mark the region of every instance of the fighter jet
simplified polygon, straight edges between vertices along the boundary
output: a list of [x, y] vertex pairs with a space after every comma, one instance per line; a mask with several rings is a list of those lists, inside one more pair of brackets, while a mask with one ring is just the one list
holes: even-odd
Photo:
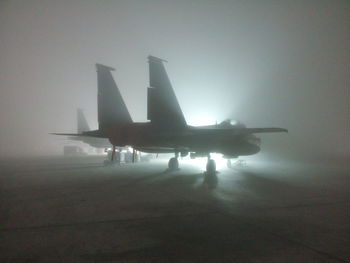
[[[169, 170], [176, 170], [179, 166], [178, 157], [190, 154], [191, 158], [207, 156], [206, 174], [216, 174], [216, 163], [211, 157], [211, 153], [221, 153], [228, 159], [240, 156], [252, 155], [260, 152], [260, 139], [253, 135], [258, 133], [287, 132], [284, 128], [248, 128], [241, 124], [234, 125], [226, 121], [217, 125], [193, 127], [187, 124], [164, 66], [164, 60], [149, 55], [148, 59], [149, 67], [149, 85], [147, 97], [147, 115], [149, 122], [139, 123], [133, 122], [118, 88], [115, 83], [111, 74], [113, 68], [96, 64], [98, 75], [98, 120], [99, 126], [98, 130], [82, 132], [77, 136], [84, 136], [102, 138], [108, 138], [113, 147], [112, 156], [113, 160], [116, 147], [130, 146], [135, 150], [148, 153], [173, 153], [174, 157], [169, 160], [168, 165]], [[117, 116], [112, 112], [119, 112]]]
[[[112, 146], [107, 138], [99, 138], [84, 136], [76, 136], [76, 134], [73, 135], [75, 136], [69, 136], [68, 139], [78, 141], [80, 141], [89, 145], [92, 147], [97, 148], [102, 148], [107, 150], [111, 148]], [[82, 134], [83, 132], [90, 131], [90, 129], [87, 121], [83, 112], [83, 110], [78, 108], [77, 111], [77, 128], [78, 134]]]

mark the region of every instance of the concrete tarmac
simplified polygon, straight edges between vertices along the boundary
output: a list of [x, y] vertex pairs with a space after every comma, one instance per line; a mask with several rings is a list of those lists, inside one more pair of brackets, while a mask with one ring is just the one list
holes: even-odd
[[178, 172], [166, 172], [167, 162], [160, 160], [143, 163], [105, 167], [101, 157], [78, 157], [69, 159], [61, 157], [42, 158], [2, 160], [0, 166], [0, 262], [290, 262], [350, 262], [350, 173], [348, 169], [330, 166], [309, 166], [248, 163], [245, 167], [222, 168], [217, 175], [217, 181], [204, 180], [203, 169], [185, 160]]

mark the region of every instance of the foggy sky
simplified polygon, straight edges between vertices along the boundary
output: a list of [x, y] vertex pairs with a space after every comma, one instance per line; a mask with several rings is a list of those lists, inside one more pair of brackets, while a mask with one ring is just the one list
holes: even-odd
[[0, 8], [0, 156], [41, 155], [60, 152], [64, 140], [47, 134], [51, 132], [76, 132], [76, 107], [83, 108], [92, 128], [97, 128], [97, 84], [95, 66], [96, 62], [117, 68], [113, 74], [134, 121], [146, 121], [146, 89], [148, 85], [148, 71], [147, 56], [151, 54], [167, 60], [166, 68], [188, 124], [208, 124], [228, 118], [237, 119], [252, 127], [283, 127], [289, 129], [289, 134], [261, 135], [264, 150], [273, 152], [277, 155], [291, 157], [304, 156], [308, 158], [315, 156], [350, 156], [350, 1], [202, 1], [166, 1], [162, 0], [140, 1], [77, 0], [73, 1], [35, 0], [27, 1], [1, 0]]

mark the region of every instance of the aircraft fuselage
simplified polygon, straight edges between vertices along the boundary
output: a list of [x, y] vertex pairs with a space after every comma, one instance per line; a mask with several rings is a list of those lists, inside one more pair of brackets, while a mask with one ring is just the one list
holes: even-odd
[[169, 129], [163, 130], [158, 128], [150, 123], [133, 123], [122, 125], [114, 125], [108, 128], [104, 129], [104, 134], [108, 138], [112, 145], [119, 146], [131, 146], [144, 152], [174, 152], [174, 150], [181, 153], [190, 152], [194, 152], [204, 154], [215, 153], [221, 153], [225, 155], [234, 157], [238, 156], [255, 154], [260, 151], [259, 143], [259, 139], [251, 134], [243, 135], [237, 132], [238, 130], [234, 128], [223, 128], [211, 129], [205, 128], [188, 126], [182, 129]]

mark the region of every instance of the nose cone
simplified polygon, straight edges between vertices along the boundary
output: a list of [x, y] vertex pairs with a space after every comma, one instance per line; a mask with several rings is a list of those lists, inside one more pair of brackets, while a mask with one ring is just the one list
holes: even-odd
[[246, 147], [246, 155], [252, 155], [258, 153], [260, 151], [260, 147], [258, 145], [254, 144], [248, 144], [250, 145]]
[[251, 144], [249, 143], [245, 145], [243, 149], [242, 147], [240, 154], [238, 155], [253, 155], [259, 152], [260, 151], [260, 147], [258, 145], [254, 144]]
[[253, 147], [253, 154], [255, 154], [259, 152], [260, 152], [261, 149], [260, 148], [258, 145], [253, 145], [252, 149]]

